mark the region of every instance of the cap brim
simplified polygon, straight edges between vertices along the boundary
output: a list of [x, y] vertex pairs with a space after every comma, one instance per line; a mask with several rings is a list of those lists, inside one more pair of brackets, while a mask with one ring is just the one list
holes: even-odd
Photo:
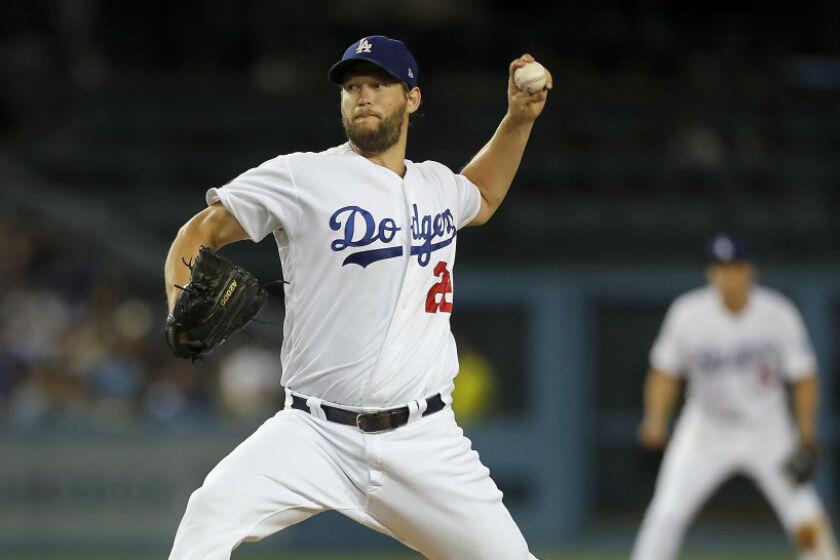
[[707, 259], [710, 264], [724, 265], [729, 264], [740, 264], [751, 263], [752, 261], [749, 255], [736, 255], [726, 260], [711, 256]]
[[328, 77], [330, 81], [341, 86], [343, 77], [347, 70], [352, 66], [362, 63], [367, 63], [376, 67], [382, 70], [400, 82], [404, 82], [403, 78], [394, 74], [386, 68], [375, 61], [364, 57], [356, 57], [343, 60], [333, 65], [328, 72]]

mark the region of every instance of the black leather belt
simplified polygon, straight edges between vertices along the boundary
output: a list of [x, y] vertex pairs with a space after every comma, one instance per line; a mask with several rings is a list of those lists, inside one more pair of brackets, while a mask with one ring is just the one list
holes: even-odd
[[[324, 404], [320, 404], [327, 420], [338, 423], [358, 427], [362, 432], [373, 433], [391, 430], [407, 424], [409, 417], [409, 407], [407, 406], [374, 412], [358, 413]], [[426, 399], [427, 407], [421, 416], [427, 416], [443, 409], [445, 405], [440, 393]], [[292, 394], [292, 408], [311, 413], [305, 398]]]

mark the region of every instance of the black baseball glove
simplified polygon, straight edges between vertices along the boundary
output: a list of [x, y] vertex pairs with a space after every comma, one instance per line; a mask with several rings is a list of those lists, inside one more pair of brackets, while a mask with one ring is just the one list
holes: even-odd
[[785, 472], [790, 479], [797, 484], [803, 484], [811, 480], [815, 474], [818, 463], [819, 455], [818, 448], [812, 444], [800, 443], [786, 460], [783, 467]]
[[245, 270], [218, 255], [210, 248], [202, 246], [193, 264], [184, 262], [192, 270], [189, 284], [181, 289], [173, 309], [166, 322], [166, 339], [175, 355], [182, 358], [196, 359], [209, 352], [250, 321], [263, 307], [267, 299], [267, 294], [255, 277]]

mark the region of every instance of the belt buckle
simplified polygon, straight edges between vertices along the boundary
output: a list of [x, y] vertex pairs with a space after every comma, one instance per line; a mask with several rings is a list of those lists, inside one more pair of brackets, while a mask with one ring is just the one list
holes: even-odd
[[356, 414], [356, 425], [362, 432], [375, 434], [388, 431], [392, 429], [391, 423], [389, 421], [387, 427], [376, 429], [368, 429], [364, 426], [365, 420], [377, 420], [381, 418], [390, 418], [391, 414], [390, 411], [378, 411], [380, 412], [362, 413]]

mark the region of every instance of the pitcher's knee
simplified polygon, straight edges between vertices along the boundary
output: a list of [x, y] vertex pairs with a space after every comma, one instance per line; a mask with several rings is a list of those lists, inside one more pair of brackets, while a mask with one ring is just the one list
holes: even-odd
[[476, 539], [476, 543], [474, 547], [476, 554], [476, 558], [501, 558], [513, 560], [529, 560], [532, 558], [526, 540], [517, 527], [513, 526], [509, 531], [504, 531], [498, 530], [496, 534], [491, 538], [486, 535], [480, 539]]
[[223, 494], [212, 486], [205, 485], [194, 491], [189, 499], [186, 510], [177, 531], [170, 556], [170, 560], [229, 560], [231, 551], [240, 543], [241, 537], [235, 518], [231, 517], [231, 508]]
[[477, 525], [468, 523], [440, 539], [440, 535], [430, 535], [418, 543], [418, 549], [425, 557], [435, 560], [480, 560], [493, 559], [516, 560], [532, 560], [527, 543], [516, 525], [512, 523], [501, 525]]
[[220, 490], [213, 485], [206, 483], [194, 491], [189, 498], [184, 518], [184, 522], [194, 526], [200, 526], [211, 532], [218, 529], [220, 525], [225, 524], [225, 520], [231, 513], [231, 505], [225, 491]]

